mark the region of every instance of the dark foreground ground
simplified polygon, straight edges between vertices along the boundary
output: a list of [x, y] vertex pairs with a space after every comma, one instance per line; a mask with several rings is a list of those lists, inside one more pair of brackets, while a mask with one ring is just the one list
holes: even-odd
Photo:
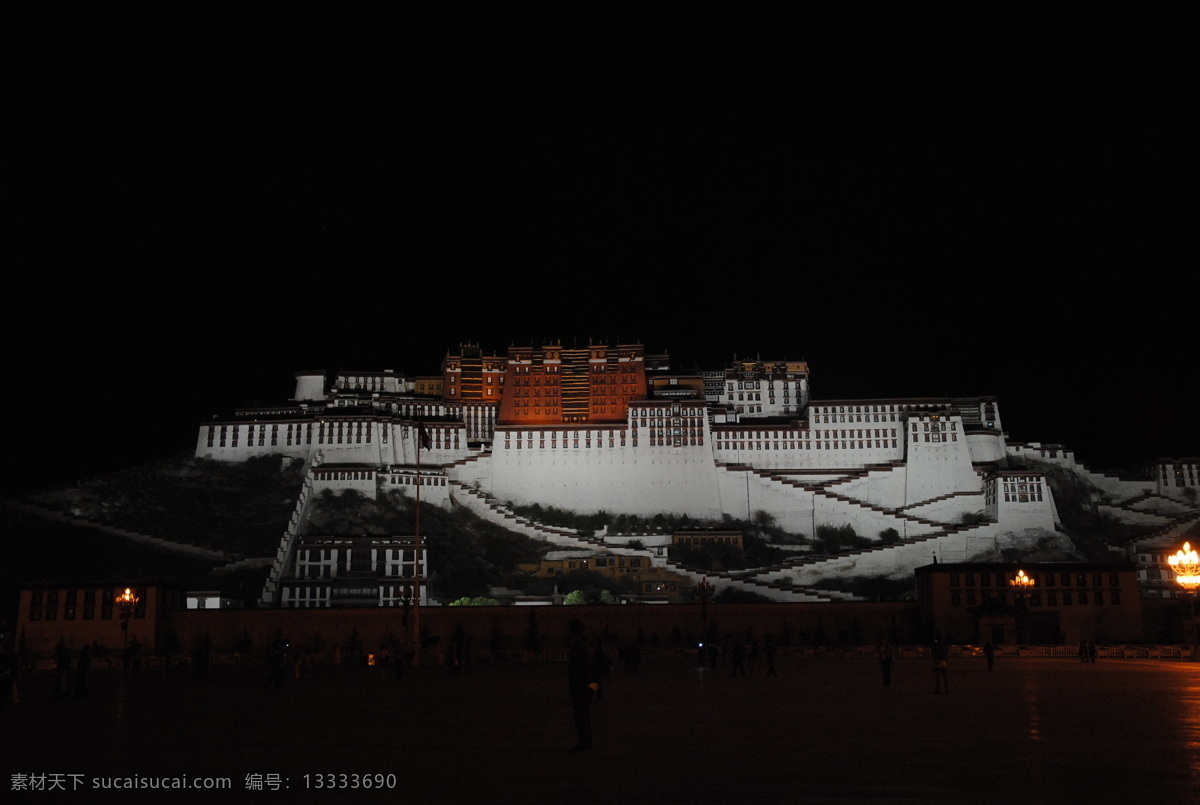
[[[928, 659], [899, 658], [888, 688], [873, 657], [781, 657], [772, 678], [760, 658], [753, 676], [732, 678], [728, 666], [702, 670], [683, 655], [646, 656], [637, 674], [617, 668], [594, 712], [595, 751], [576, 754], [563, 663], [482, 666], [451, 676], [443, 668], [408, 669], [400, 680], [366, 667], [334, 675], [327, 667], [264, 690], [262, 667], [217, 666], [202, 680], [185, 669], [145, 671], [134, 681], [117, 669], [94, 671], [87, 699], [54, 699], [54, 673], [43, 671], [23, 680], [20, 704], [0, 710], [0, 801], [7, 803], [83, 802], [348, 803], [839, 803], [1200, 803], [1200, 662], [1124, 658], [1083, 665], [1072, 659], [1002, 658], [990, 673], [980, 657], [952, 661], [949, 694], [936, 696]], [[151, 777], [173, 785], [178, 778], [227, 778], [226, 789], [150, 791]], [[117, 783], [144, 786], [130, 791], [96, 788]]]

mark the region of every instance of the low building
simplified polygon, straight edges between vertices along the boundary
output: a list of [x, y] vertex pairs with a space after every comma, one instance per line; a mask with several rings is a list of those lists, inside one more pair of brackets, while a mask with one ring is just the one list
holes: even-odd
[[182, 592], [154, 583], [131, 581], [125, 584], [103, 581], [51, 582], [27, 585], [20, 592], [14, 639], [17, 646], [37, 656], [52, 655], [60, 642], [75, 655], [86, 645], [92, 648], [94, 655], [120, 656], [126, 647], [137, 644], [148, 654], [161, 650], [165, 635], [170, 633], [170, 613], [185, 606]]
[[422, 542], [420, 563], [416, 561], [417, 545], [415, 536], [331, 536], [301, 535], [295, 547], [289, 567], [282, 579], [280, 606], [287, 608], [364, 607], [403, 607], [412, 603], [414, 594], [420, 594], [420, 606], [428, 606], [427, 551]]
[[[1144, 639], [1144, 623], [1136, 569], [1128, 563], [1051, 562], [1018, 564], [992, 563], [930, 564], [914, 569], [919, 603], [923, 605], [931, 632], [953, 642], [1007, 644], [1027, 643], [1138, 642]], [[1021, 570], [1031, 582], [1024, 589], [1012, 583]]]
[[535, 577], [543, 579], [557, 579], [572, 572], [583, 571], [595, 572], [619, 585], [623, 595], [633, 596], [638, 600], [647, 599], [675, 603], [689, 602], [693, 584], [688, 577], [655, 565], [649, 556], [575, 550], [551, 551], [542, 558], [536, 568], [529, 567]]
[[671, 542], [672, 546], [684, 546], [690, 548], [701, 548], [711, 546], [728, 546], [740, 551], [744, 549], [743, 534], [739, 531], [728, 530], [724, 531], [712, 530], [704, 530], [702, 531], [680, 531], [672, 534]]

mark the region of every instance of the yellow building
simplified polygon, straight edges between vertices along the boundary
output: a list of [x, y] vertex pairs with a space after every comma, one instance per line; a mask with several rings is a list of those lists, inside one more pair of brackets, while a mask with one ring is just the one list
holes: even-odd
[[533, 571], [535, 577], [543, 579], [555, 579], [575, 571], [594, 571], [641, 596], [664, 596], [671, 603], [690, 602], [693, 583], [688, 577], [654, 565], [649, 556], [616, 554], [605, 552], [573, 551], [555, 551], [542, 558], [535, 570], [532, 566], [523, 566]]

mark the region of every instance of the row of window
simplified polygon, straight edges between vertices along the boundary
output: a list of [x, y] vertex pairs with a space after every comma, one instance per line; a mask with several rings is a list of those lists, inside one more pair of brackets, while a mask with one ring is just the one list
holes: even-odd
[[821, 441], [811, 442], [806, 439], [799, 441], [765, 442], [753, 441], [717, 441], [717, 450], [837, 450], [892, 449], [898, 449], [897, 440], [880, 439], [872, 440]]
[[[1096, 605], [1112, 604], [1119, 606], [1121, 602], [1120, 591], [1115, 589], [1105, 590], [1049, 590], [1042, 592], [1032, 592], [1025, 597], [1024, 603], [1031, 607], [1051, 606]], [[993, 593], [985, 590], [980, 592], [951, 590], [951, 604], [970, 606], [991, 601], [997, 601], [1003, 604], [1008, 604], [1010, 599], [1003, 593]], [[1015, 604], [1017, 595], [1012, 598]]]
[[[1057, 571], [1028, 573], [1035, 587], [1072, 587], [1100, 587], [1104, 585], [1105, 572]], [[950, 587], [991, 587], [994, 578], [994, 585], [1001, 588], [1007, 588], [1015, 574], [1002, 571], [993, 572], [988, 571], [954, 572], [949, 574]], [[1117, 588], [1120, 584], [1120, 576], [1118, 572], [1107, 572], [1108, 586]]]
[[[328, 423], [321, 422], [317, 430], [317, 444], [340, 444], [371, 443], [373, 427], [369, 424], [360, 423]], [[279, 445], [279, 424], [246, 425], [245, 445], [249, 447], [266, 446], [268, 437], [272, 446]], [[238, 447], [242, 426], [208, 426], [207, 443], [209, 447]], [[313, 423], [307, 425], [287, 424], [285, 432], [285, 445], [313, 444]], [[388, 427], [381, 430], [383, 443], [387, 442]]]
[[[529, 448], [534, 448], [534, 439], [521, 440], [519, 433], [515, 443], [515, 449], [521, 449], [526, 441]], [[608, 447], [618, 447], [617, 439], [609, 431], [608, 442]], [[550, 449], [557, 449], [559, 440], [552, 435], [550, 439]], [[626, 447], [626, 434], [622, 430], [619, 441], [619, 447]], [[589, 435], [584, 440], [583, 448], [589, 448], [593, 446], [592, 439]], [[571, 448], [580, 448], [580, 440], [577, 436], [571, 440]], [[538, 438], [537, 448], [546, 449], [546, 438]], [[595, 439], [595, 445], [598, 449], [604, 446], [602, 438], [598, 435]], [[513, 442], [506, 438], [504, 444], [505, 450], [514, 447]], [[631, 444], [636, 447], [638, 443], [637, 433], [632, 436]], [[568, 440], [564, 437], [562, 441], [564, 449], [568, 447]], [[656, 443], [653, 436], [651, 444]]]
[[136, 619], [144, 619], [146, 613], [145, 602], [139, 599], [128, 611], [115, 604], [116, 589], [86, 589], [81, 591], [71, 590], [60, 591], [56, 590], [34, 590], [31, 594], [29, 617], [30, 621], [57, 621], [60, 615], [64, 621], [100, 619], [105, 620], [113, 619], [115, 609], [122, 618], [127, 614]]
[[445, 486], [447, 482], [446, 477], [434, 476], [425, 476], [423, 475], [419, 477], [407, 474], [392, 475], [390, 482], [392, 485], [427, 486]]

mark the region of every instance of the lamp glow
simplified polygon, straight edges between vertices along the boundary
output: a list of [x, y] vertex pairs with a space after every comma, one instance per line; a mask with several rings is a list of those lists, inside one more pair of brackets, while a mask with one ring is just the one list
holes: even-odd
[[1200, 586], [1200, 552], [1191, 548], [1190, 543], [1185, 542], [1182, 549], [1167, 559], [1168, 564], [1177, 577], [1177, 581], [1185, 590], [1192, 591]]
[[1035, 580], [1027, 576], [1024, 570], [1020, 569], [1014, 578], [1010, 580], [1010, 584], [1017, 590], [1023, 593], [1027, 589], [1035, 584]]

